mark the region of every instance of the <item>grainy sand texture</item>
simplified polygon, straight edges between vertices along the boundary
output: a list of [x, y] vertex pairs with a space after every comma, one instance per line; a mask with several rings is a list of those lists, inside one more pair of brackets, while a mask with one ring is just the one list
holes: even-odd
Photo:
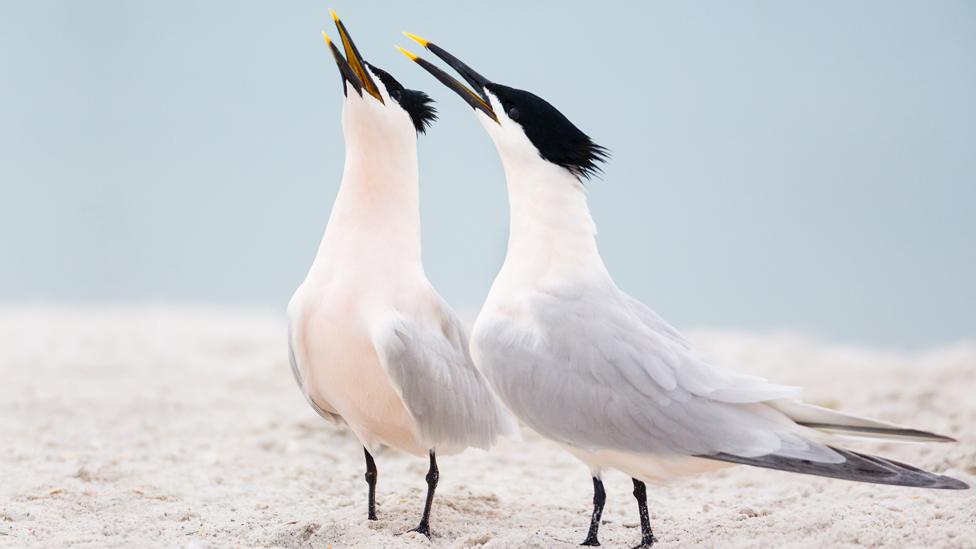
[[[348, 432], [325, 423], [312, 412], [296, 388], [286, 361], [283, 317], [269, 313], [177, 307], [70, 308], [30, 306], [0, 310], [0, 547], [504, 547], [575, 548], [585, 536], [592, 496], [587, 469], [561, 450], [527, 432], [523, 442], [505, 443], [492, 452], [473, 451], [440, 459], [441, 481], [434, 506], [431, 542], [416, 534], [398, 535], [416, 525], [424, 500], [426, 461], [386, 450], [377, 454], [379, 522], [366, 522], [366, 488], [361, 447]], [[738, 467], [649, 489], [652, 523], [661, 547], [976, 547], [976, 496], [973, 492], [930, 491], [860, 484]], [[807, 400], [958, 437], [958, 444], [856, 446], [976, 483], [976, 345], [964, 343], [909, 355], [832, 345], [788, 334], [691, 333], [691, 337], [719, 362], [782, 382], [806, 386]], [[630, 547], [640, 538], [630, 480], [619, 474], [606, 475], [608, 498], [600, 539], [605, 547]]]

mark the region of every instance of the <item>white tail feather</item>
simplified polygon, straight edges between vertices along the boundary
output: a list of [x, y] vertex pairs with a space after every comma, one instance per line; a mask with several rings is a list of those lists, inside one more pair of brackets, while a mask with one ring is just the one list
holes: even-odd
[[952, 438], [891, 423], [852, 415], [795, 400], [777, 400], [766, 403], [799, 424], [822, 432], [868, 439], [899, 441], [934, 442], [955, 442]]

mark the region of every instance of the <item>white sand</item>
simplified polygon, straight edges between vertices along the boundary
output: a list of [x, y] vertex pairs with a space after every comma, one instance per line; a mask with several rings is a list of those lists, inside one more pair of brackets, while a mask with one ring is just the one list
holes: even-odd
[[[379, 522], [366, 522], [362, 451], [352, 436], [321, 421], [303, 401], [287, 367], [282, 318], [271, 314], [179, 308], [64, 309], [31, 307], [0, 309], [0, 547], [150, 547], [575, 547], [584, 537], [590, 510], [591, 486], [585, 467], [533, 435], [489, 453], [474, 451], [440, 460], [441, 483], [434, 506], [432, 543], [418, 535], [395, 536], [416, 525], [422, 505], [426, 461], [389, 451], [377, 454]], [[649, 490], [652, 521], [661, 546], [788, 547], [876, 546], [976, 547], [976, 492], [930, 491], [850, 483], [739, 467]], [[784, 382], [805, 385], [809, 400], [959, 437], [960, 444], [863, 447], [976, 483], [976, 345], [959, 345], [920, 354], [898, 354], [827, 345], [791, 335], [696, 334], [692, 337], [721, 362]], [[634, 546], [640, 536], [630, 481], [619, 473], [606, 476], [608, 500], [600, 539], [606, 547]]]

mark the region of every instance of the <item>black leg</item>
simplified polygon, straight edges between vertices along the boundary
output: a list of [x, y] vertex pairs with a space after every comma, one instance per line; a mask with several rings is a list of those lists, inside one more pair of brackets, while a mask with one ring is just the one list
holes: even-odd
[[366, 463], [366, 468], [365, 479], [368, 484], [368, 520], [377, 520], [375, 505], [375, 491], [378, 474], [374, 460], [369, 451], [364, 446], [364, 451]]
[[411, 531], [418, 532], [424, 535], [429, 539], [431, 537], [429, 527], [429, 520], [431, 508], [435, 491], [439, 478], [439, 472], [434, 451], [432, 450], [429, 455], [430, 464], [426, 479], [428, 487], [424, 511], [419, 525]]
[[642, 538], [640, 544], [633, 549], [646, 549], [651, 547], [656, 540], [651, 530], [647, 505], [646, 488], [645, 483], [633, 477], [634, 492], [633, 493], [638, 505]]
[[603, 510], [606, 499], [606, 495], [602, 481], [596, 477], [592, 477], [594, 490], [593, 502], [594, 506], [591, 519], [588, 535], [581, 545], [586, 546], [601, 546], [598, 537], [598, 531]]

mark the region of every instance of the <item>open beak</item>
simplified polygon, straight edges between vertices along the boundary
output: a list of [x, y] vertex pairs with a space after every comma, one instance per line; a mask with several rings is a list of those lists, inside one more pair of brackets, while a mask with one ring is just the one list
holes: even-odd
[[344, 25], [340, 20], [335, 11], [330, 9], [330, 12], [339, 32], [345, 54], [345, 59], [325, 32], [323, 34], [337, 64], [342, 77], [352, 85], [361, 96], [363, 89], [380, 102], [384, 103], [381, 93], [365, 67], [366, 63], [362, 58]]
[[[327, 33], [323, 31], [322, 34], [333, 56], [343, 80], [351, 85], [361, 97], [362, 92], [362, 82], [345, 59], [332, 42]], [[345, 85], [343, 89], [345, 90]]]
[[434, 54], [454, 69], [473, 88], [469, 88], [450, 75], [424, 59], [398, 46], [397, 47], [403, 54], [429, 72], [442, 83], [456, 93], [472, 107], [483, 112], [497, 123], [498, 119], [489, 102], [485, 87], [489, 81], [451, 54], [431, 42], [410, 33], [403, 33], [408, 37], [415, 41]]

